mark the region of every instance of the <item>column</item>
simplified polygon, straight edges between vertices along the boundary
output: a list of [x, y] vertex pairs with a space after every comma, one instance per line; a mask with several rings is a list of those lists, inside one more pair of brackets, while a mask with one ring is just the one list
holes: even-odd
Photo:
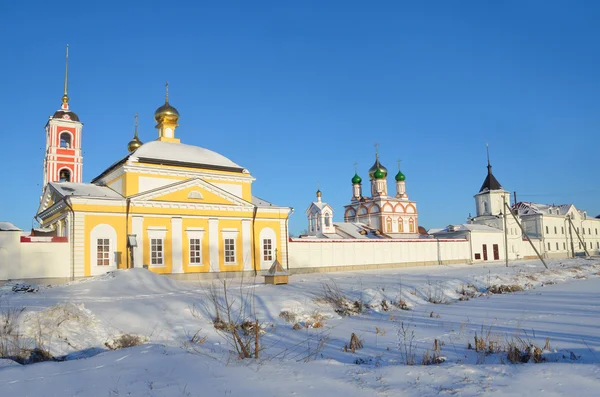
[[171, 218], [171, 230], [172, 236], [171, 240], [172, 262], [172, 273], [183, 273], [182, 252], [182, 218]]
[[248, 220], [242, 220], [242, 243], [243, 265], [243, 270], [248, 271], [252, 270], [251, 240], [251, 222], [248, 218]]
[[219, 242], [218, 223], [218, 219], [210, 218], [208, 222], [209, 245], [210, 271], [220, 271], [219, 262]]
[[132, 216], [132, 234], [136, 235], [136, 240], [137, 246], [133, 250], [133, 262], [130, 266], [141, 268], [143, 267], [143, 245], [144, 241], [143, 230], [143, 216]]

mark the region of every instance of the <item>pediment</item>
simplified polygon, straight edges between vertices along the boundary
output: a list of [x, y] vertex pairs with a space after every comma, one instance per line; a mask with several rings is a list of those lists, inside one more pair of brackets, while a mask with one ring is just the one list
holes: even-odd
[[49, 208], [57, 202], [61, 198], [57, 192], [52, 188], [50, 184], [47, 184], [44, 188], [39, 206], [37, 210], [36, 214], [39, 214]]
[[131, 201], [147, 201], [170, 202], [197, 204], [244, 206], [252, 207], [252, 204], [235, 195], [199, 178], [195, 178], [189, 180], [181, 181], [138, 194], [131, 197]]

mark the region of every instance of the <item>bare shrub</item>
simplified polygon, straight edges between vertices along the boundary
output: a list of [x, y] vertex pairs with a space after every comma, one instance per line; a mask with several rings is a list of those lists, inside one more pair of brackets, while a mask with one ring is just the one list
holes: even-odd
[[362, 340], [359, 339], [355, 333], [351, 334], [350, 342], [344, 346], [344, 352], [350, 352], [355, 353], [355, 351], [362, 348], [363, 344]]
[[105, 346], [111, 350], [115, 350], [132, 347], [140, 345], [144, 343], [146, 339], [138, 335], [130, 334], [122, 334], [117, 337], [109, 340], [105, 342]]
[[415, 336], [414, 331], [410, 329], [410, 326], [405, 326], [403, 321], [400, 326], [397, 330], [397, 346], [399, 350], [401, 355], [402, 361], [405, 365], [415, 365], [415, 349], [414, 340]]
[[428, 277], [427, 284], [425, 295], [425, 299], [429, 302], [435, 304], [444, 304], [449, 303], [444, 293], [440, 282], [435, 282], [435, 286]]
[[[239, 288], [240, 292], [239, 297], [232, 297], [227, 280], [222, 280], [222, 288], [218, 288], [214, 283], [207, 290], [207, 298], [206, 303], [202, 303], [208, 315], [212, 317], [214, 327], [217, 331], [227, 342], [240, 359], [250, 358], [252, 357], [258, 359], [260, 350], [262, 350], [260, 343], [260, 338], [265, 332], [255, 313], [253, 313], [254, 293], [254, 288], [251, 288], [244, 292], [244, 288]], [[193, 316], [200, 317], [201, 315], [197, 307], [193, 306], [191, 310]]]
[[348, 298], [334, 281], [330, 281], [322, 284], [322, 296], [317, 299], [323, 301], [331, 305], [337, 314], [344, 316], [360, 315], [363, 311], [364, 307], [362, 301], [358, 300], [352, 301]]

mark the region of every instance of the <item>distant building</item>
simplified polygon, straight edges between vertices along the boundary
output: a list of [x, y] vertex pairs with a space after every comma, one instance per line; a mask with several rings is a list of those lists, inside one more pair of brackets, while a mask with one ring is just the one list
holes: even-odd
[[508, 259], [533, 258], [537, 256], [519, 226], [519, 222], [539, 253], [545, 257], [566, 257], [585, 254], [598, 254], [600, 250], [600, 219], [587, 217], [586, 212], [578, 210], [573, 204], [557, 205], [549, 205], [519, 202], [510, 205], [510, 193], [505, 190], [492, 173], [492, 167], [488, 159], [488, 173], [479, 191], [475, 196], [476, 217], [469, 217], [467, 224], [451, 225], [443, 229], [433, 229], [428, 232], [438, 238], [455, 238], [466, 237], [471, 243], [472, 261], [505, 260], [505, 226], [508, 251]]

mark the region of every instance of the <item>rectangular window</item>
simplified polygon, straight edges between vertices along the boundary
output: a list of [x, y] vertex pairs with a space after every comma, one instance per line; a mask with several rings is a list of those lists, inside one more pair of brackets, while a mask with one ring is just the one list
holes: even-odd
[[110, 263], [110, 246], [109, 239], [97, 239], [97, 266], [108, 266]]
[[545, 229], [546, 229], [546, 234], [549, 234], [549, 228], [547, 225]]
[[563, 250], [566, 250], [566, 243], [563, 242]]
[[556, 245], [556, 249], [558, 252], [559, 248], [559, 244], [557, 241]]
[[564, 227], [561, 227], [561, 234], [565, 235], [564, 234]]
[[272, 240], [270, 239], [264, 239], [263, 242], [263, 260], [266, 261], [271, 261], [273, 260], [272, 251]]
[[591, 234], [591, 228], [588, 228], [588, 234], [592, 235]]
[[225, 262], [226, 263], [235, 263], [235, 239], [231, 238], [224, 239]]
[[558, 227], [554, 226], [554, 233], [557, 234], [557, 228]]
[[585, 228], [582, 228], [582, 234], [585, 235]]
[[597, 242], [597, 249], [600, 249], [600, 242]]
[[190, 238], [189, 241], [190, 261], [189, 263], [193, 265], [199, 265], [202, 263], [201, 246], [201, 239], [197, 238]]
[[151, 265], [156, 266], [163, 266], [164, 264], [163, 259], [164, 255], [163, 246], [163, 238], [151, 238]]
[[551, 243], [548, 243], [548, 251], [552, 250], [551, 249]]

